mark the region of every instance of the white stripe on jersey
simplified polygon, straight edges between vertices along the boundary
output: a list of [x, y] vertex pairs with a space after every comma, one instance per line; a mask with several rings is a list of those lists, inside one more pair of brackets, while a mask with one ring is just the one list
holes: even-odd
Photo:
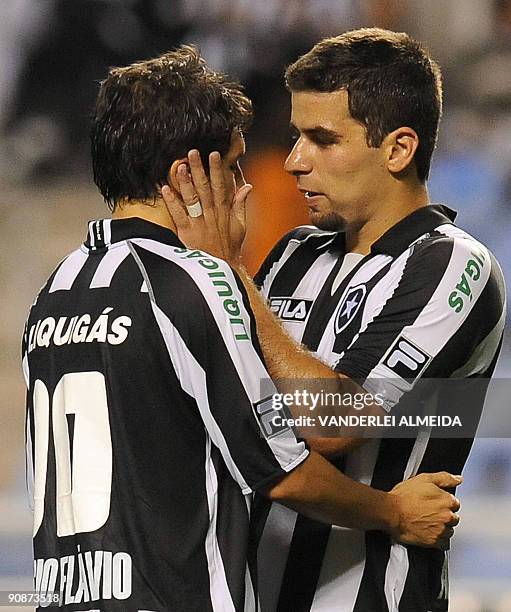
[[210, 578], [210, 591], [212, 607], [214, 612], [235, 612], [235, 607], [228, 586], [223, 562], [216, 534], [218, 509], [218, 482], [216, 473], [211, 455], [211, 440], [208, 435], [206, 438], [205, 479], [209, 516], [209, 522], [208, 529], [205, 540], [205, 548], [208, 565], [208, 570]]
[[30, 372], [28, 360], [28, 354], [27, 352], [24, 356], [23, 354], [22, 363], [22, 370], [25, 383], [28, 391], [29, 387], [30, 389]]
[[404, 589], [409, 568], [409, 562], [407, 549], [400, 544], [395, 543], [391, 546], [389, 559], [386, 570], [385, 576], [384, 591], [388, 607], [388, 612], [399, 612], [399, 605]]
[[245, 593], [244, 612], [256, 612], [259, 610], [259, 606], [256, 602], [255, 596], [255, 592], [252, 581], [249, 568], [247, 563], [245, 575]]
[[451, 224], [443, 224], [434, 229], [436, 232], [444, 234], [446, 236], [457, 239], [466, 239], [471, 241], [481, 248], [486, 248], [471, 235], [465, 231], [458, 227]]
[[[321, 570], [311, 610], [315, 612], [329, 612], [336, 609], [343, 610], [351, 610], [355, 604], [365, 567], [365, 531], [356, 530], [332, 526], [328, 542], [323, 559]], [[370, 486], [381, 442], [378, 438], [367, 441], [363, 446], [355, 449], [347, 455], [344, 473], [349, 477]]]
[[[393, 543], [391, 547], [385, 575], [384, 591], [389, 609], [389, 612], [399, 612], [399, 605], [404, 589], [409, 567], [409, 562], [407, 548], [398, 543]], [[416, 475], [425, 453], [430, 439], [431, 429], [429, 426], [419, 431], [412, 450], [409, 457], [402, 480], [406, 480]]]
[[406, 480], [416, 475], [424, 457], [431, 435], [431, 427], [425, 427], [420, 429], [418, 433], [411, 452], [402, 478]]
[[335, 292], [342, 282], [346, 277], [353, 269], [364, 257], [364, 255], [357, 253], [352, 253], [350, 252], [345, 254], [341, 267], [338, 272], [332, 284], [331, 291], [331, 295], [333, 296]]
[[95, 235], [93, 227], [96, 222], [96, 221], [93, 220], [88, 223], [88, 235], [90, 238], [90, 243], [91, 249], [95, 249]]
[[[238, 343], [226, 326], [228, 324], [226, 312], [205, 269], [197, 265], [196, 260], [184, 259], [175, 253], [174, 248], [149, 239], [136, 239], [131, 241], [143, 248], [159, 255], [178, 265], [189, 274], [190, 278], [198, 287], [203, 295], [216, 322], [244, 389], [250, 401], [253, 405], [272, 394], [276, 389], [268, 374], [264, 365], [252, 344], [251, 340]], [[304, 443], [298, 443], [294, 437], [279, 436], [265, 440], [283, 471], [290, 471], [307, 456], [308, 452], [305, 448]], [[219, 268], [225, 275], [233, 292], [232, 298], [237, 301], [247, 334], [250, 334], [250, 318], [243, 304], [243, 298], [236, 284], [236, 280], [230, 267], [224, 261], [211, 256], [206, 256], [219, 264]], [[262, 387], [264, 383], [265, 397], [262, 397]], [[151, 282], [146, 278], [147, 284]], [[295, 450], [299, 450], [298, 456]]]
[[264, 529], [260, 539], [257, 553], [258, 565], [258, 581], [260, 585], [259, 592], [262, 611], [271, 611], [276, 609], [289, 551], [298, 514], [293, 510], [277, 503], [273, 503], [270, 508]]
[[266, 297], [267, 297], [269, 289], [272, 283], [276, 273], [280, 268], [294, 252], [300, 245], [300, 242], [293, 240], [288, 243], [280, 259], [274, 263], [267, 274], [265, 278], [261, 287], [261, 293]]
[[[336, 360], [337, 354], [333, 352], [333, 348], [336, 338], [335, 327], [334, 322], [344, 298], [350, 290], [352, 288], [358, 285], [367, 283], [383, 268], [387, 265], [391, 258], [385, 255], [377, 255], [368, 261], [354, 274], [345, 290], [341, 296], [327, 324], [316, 353], [320, 358], [327, 359], [329, 365]], [[367, 306], [367, 302], [364, 308], [364, 313]]]
[[[311, 237], [324, 236], [324, 233], [311, 233], [303, 239], [293, 238], [290, 240], [281, 256], [272, 266], [268, 272], [263, 282], [261, 289], [261, 293], [266, 297], [267, 297], [269, 289], [277, 272], [285, 263], [294, 252]], [[320, 246], [323, 248], [329, 244], [335, 239], [336, 235], [334, 232], [331, 240]], [[311, 228], [316, 229], [314, 226], [300, 226], [300, 228]]]
[[109, 287], [113, 276], [126, 257], [129, 255], [129, 249], [126, 243], [119, 243], [114, 247], [110, 248], [101, 259], [90, 284], [90, 288]]
[[179, 333], [165, 313], [151, 300], [153, 312], [163, 337], [173, 366], [183, 389], [191, 396], [195, 398], [201, 417], [214, 444], [218, 447], [227, 466], [233, 478], [240, 486], [244, 495], [252, 492], [233, 460], [223, 434], [210, 409], [207, 393], [206, 373], [189, 350]]
[[[421, 348], [432, 357], [436, 356], [463, 324], [483, 291], [490, 276], [491, 268], [491, 262], [488, 250], [474, 240], [462, 239], [455, 239], [449, 263], [441, 280], [431, 298], [413, 323], [403, 328], [401, 334]], [[389, 408], [396, 404], [402, 395], [413, 387], [413, 383], [399, 377], [391, 370], [384, 365], [384, 361], [387, 357], [388, 350], [369, 374], [363, 387], [370, 393], [384, 393]], [[439, 309], [438, 305], [439, 301], [446, 302], [449, 295], [459, 281], [468, 259], [474, 249], [478, 250], [485, 263], [480, 272], [480, 278], [477, 283], [472, 284], [472, 301], [466, 302], [462, 312], [456, 313], [453, 309], [446, 307]]]
[[69, 255], [61, 264], [54, 277], [50, 288], [48, 292], [52, 293], [59, 290], [70, 290], [75, 280], [88, 258], [88, 254], [80, 249], [78, 249]]
[[48, 391], [45, 385], [40, 380], [36, 380], [34, 387], [34, 428], [35, 432], [34, 457], [34, 464], [35, 466], [33, 495], [34, 505], [34, 513], [33, 536], [35, 536], [41, 525], [44, 513], [44, 503], [48, 457], [49, 432], [50, 412], [50, 401]]
[[32, 450], [32, 441], [30, 412], [27, 412], [25, 427], [26, 445], [25, 463], [26, 471], [26, 483], [28, 499], [28, 505], [31, 512], [34, 513], [34, 458]]
[[103, 232], [104, 242], [107, 246], [111, 244], [111, 224], [112, 220], [110, 219], [106, 219], [104, 220], [103, 221]]
[[327, 251], [319, 256], [309, 268], [304, 276], [300, 281], [293, 293], [293, 297], [299, 298], [303, 296], [305, 298], [311, 295], [317, 295], [337, 261], [337, 257]]

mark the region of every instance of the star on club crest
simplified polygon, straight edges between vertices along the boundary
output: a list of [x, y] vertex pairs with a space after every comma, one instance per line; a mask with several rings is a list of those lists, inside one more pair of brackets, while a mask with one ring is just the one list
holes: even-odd
[[362, 303], [366, 294], [366, 285], [359, 285], [349, 289], [343, 298], [338, 309], [335, 321], [335, 333], [338, 334], [347, 327], [354, 318]]

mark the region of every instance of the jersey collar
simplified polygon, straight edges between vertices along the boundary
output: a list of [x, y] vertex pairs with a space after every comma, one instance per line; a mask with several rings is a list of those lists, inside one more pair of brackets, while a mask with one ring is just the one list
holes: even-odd
[[444, 205], [438, 204], [430, 204], [413, 212], [393, 226], [378, 239], [371, 247], [371, 254], [387, 254], [397, 257], [409, 247], [416, 239], [425, 234], [432, 231], [441, 224], [452, 224], [457, 214], [455, 211]]
[[184, 246], [175, 233], [164, 227], [137, 217], [131, 217], [123, 219], [109, 219], [93, 220], [88, 223], [88, 231], [86, 240], [84, 246], [88, 249], [93, 251], [103, 248], [108, 248], [110, 245], [127, 240], [131, 238], [150, 238], [173, 246], [180, 247]]

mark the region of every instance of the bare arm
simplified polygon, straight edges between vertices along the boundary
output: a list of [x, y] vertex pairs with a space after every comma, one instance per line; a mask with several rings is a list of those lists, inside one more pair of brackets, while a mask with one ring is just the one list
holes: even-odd
[[371, 488], [348, 478], [317, 453], [312, 452], [306, 460], [278, 483], [264, 492], [270, 499], [277, 501], [313, 519], [336, 525], [367, 530], [383, 530], [402, 543], [426, 546], [444, 546], [459, 519], [455, 513], [460, 507], [459, 501], [452, 495], [438, 487], [456, 487], [462, 479], [443, 472], [435, 474], [422, 474], [396, 486], [388, 493]]
[[[263, 353], [268, 371], [273, 380], [280, 381], [293, 379], [306, 380], [321, 380], [326, 382], [330, 391], [341, 393], [364, 393], [363, 389], [352, 380], [335, 372], [289, 336], [278, 319], [270, 310], [246, 269], [238, 262], [231, 262], [241, 279], [248, 293], [252, 309], [257, 322], [258, 337]], [[352, 429], [349, 435], [330, 437], [307, 436], [307, 431], [302, 432], [312, 449], [328, 458], [333, 458], [350, 451], [366, 442], [367, 438], [362, 437], [364, 431]], [[373, 404], [364, 408], [364, 415], [385, 415], [383, 409]], [[361, 413], [347, 406], [341, 413], [345, 415]]]
[[[225, 182], [225, 177], [218, 154], [211, 154], [209, 159], [210, 177], [205, 174], [198, 152], [191, 151], [188, 157], [189, 174], [185, 172], [178, 175], [180, 194], [166, 185], [162, 190], [162, 195], [177, 229], [178, 235], [188, 247], [200, 249], [226, 260], [237, 272], [246, 288], [257, 323], [258, 336], [268, 372], [280, 391], [284, 381], [301, 380], [320, 380], [327, 384], [330, 392], [345, 394], [365, 393], [363, 389], [352, 380], [335, 372], [292, 339], [269, 308], [247, 271], [241, 264], [240, 250], [242, 239], [238, 237], [245, 234], [238, 229], [243, 223], [245, 202], [251, 186], [245, 186], [238, 190], [232, 203]], [[367, 441], [363, 436], [363, 429], [353, 429], [340, 435], [335, 430], [326, 437], [308, 428], [298, 433], [307, 439], [311, 448], [327, 457], [332, 458], [349, 451]], [[196, 198], [198, 194], [205, 213], [197, 218], [189, 218], [183, 205]], [[384, 415], [384, 411], [376, 404], [364, 406], [364, 415]], [[344, 416], [351, 414], [362, 414], [348, 406], [337, 407], [336, 414]], [[236, 222], [236, 230], [232, 232], [229, 228], [233, 218]], [[298, 416], [291, 406], [292, 416]], [[236, 240], [231, 239], [233, 235], [238, 236]], [[317, 406], [317, 413], [323, 407]]]
[[[458, 519], [453, 513], [460, 506], [457, 500], [439, 487], [456, 487], [462, 480], [445, 473], [419, 476], [397, 485], [389, 494], [350, 480], [314, 451], [301, 465], [264, 492], [271, 499], [281, 502], [308, 516], [329, 523], [364, 529], [383, 529], [401, 542], [430, 546], [445, 543]], [[206, 223], [205, 218], [189, 218], [177, 195], [172, 197], [167, 186], [162, 193], [182, 240], [190, 247], [201, 249], [228, 260], [237, 269], [247, 289], [259, 326], [260, 340], [272, 378], [324, 379], [336, 385], [342, 393], [352, 393], [361, 389], [349, 378], [342, 378], [292, 340], [267, 308], [249, 276], [239, 265], [237, 256], [231, 254], [225, 240], [216, 242], [214, 226]], [[210, 213], [214, 203], [221, 200], [221, 196], [214, 198], [203, 191], [204, 175], [193, 179], [204, 208]], [[213, 184], [215, 174], [215, 159], [209, 159]], [[339, 438], [333, 442], [345, 443], [345, 439]], [[332, 455], [338, 449], [328, 447]], [[188, 192], [193, 195], [193, 191], [188, 184]], [[195, 162], [190, 159], [192, 171]]]

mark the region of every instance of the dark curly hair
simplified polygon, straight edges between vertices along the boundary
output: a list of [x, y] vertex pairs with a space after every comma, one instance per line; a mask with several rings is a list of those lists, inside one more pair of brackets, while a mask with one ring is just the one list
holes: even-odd
[[440, 68], [422, 45], [405, 33], [400, 33], [374, 28], [366, 28], [347, 32], [339, 36], [322, 40], [286, 69], [286, 85], [290, 91], [307, 91], [330, 92], [345, 89], [348, 94], [350, 116], [365, 126], [368, 146], [379, 147], [387, 134], [400, 127], [405, 126], [413, 128], [419, 136], [419, 145], [414, 157], [418, 179], [423, 183], [429, 175], [431, 159], [437, 140], [438, 126], [442, 110], [442, 82]]
[[160, 187], [167, 182], [167, 173], [173, 161], [185, 156], [190, 148], [197, 148], [205, 161], [211, 151], [218, 150], [223, 156], [229, 148], [231, 135], [234, 129], [247, 130], [252, 119], [252, 105], [238, 83], [228, 81], [225, 75], [209, 68], [197, 49], [191, 46], [182, 46], [153, 59], [135, 63], [126, 67], [110, 69], [107, 79], [101, 82], [91, 129], [91, 149], [94, 180], [109, 207], [113, 210], [120, 199], [148, 199], [157, 195]]

